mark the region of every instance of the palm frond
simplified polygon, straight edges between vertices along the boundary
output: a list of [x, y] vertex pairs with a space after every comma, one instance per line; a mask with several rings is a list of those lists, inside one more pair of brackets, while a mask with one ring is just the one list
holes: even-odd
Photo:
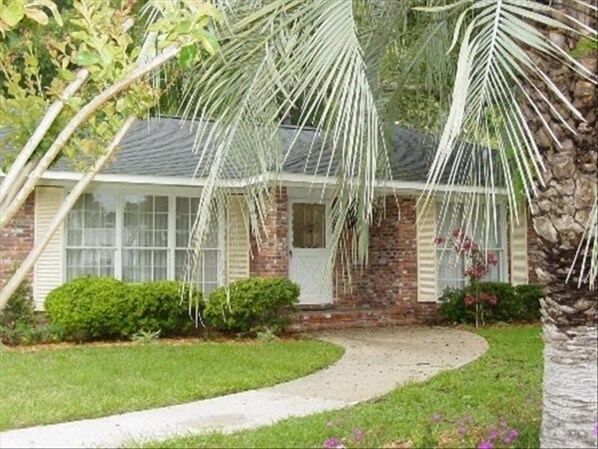
[[[467, 184], [473, 182], [470, 171], [456, 168], [471, 165], [466, 161], [477, 157], [478, 151], [466, 151], [464, 141], [474, 141], [491, 150], [487, 150], [486, 169], [489, 175], [486, 187], [489, 202], [495, 201], [497, 189], [504, 185], [507, 191], [511, 215], [518, 221], [514, 178], [521, 179], [528, 202], [532, 207], [535, 194], [535, 180], [541, 181], [545, 168], [533, 135], [528, 125], [524, 107], [536, 114], [557, 146], [562, 146], [541, 113], [530, 92], [552, 113], [558, 123], [571, 132], [576, 133], [558, 111], [563, 108], [582, 121], [582, 116], [537, 63], [531, 53], [561, 63], [591, 82], [596, 83], [595, 76], [557, 45], [542, 35], [542, 28], [556, 29], [566, 33], [596, 36], [596, 31], [552, 6], [529, 0], [472, 0], [458, 3], [470, 5], [461, 13], [453, 42], [461, 41], [451, 107], [428, 178], [428, 193], [422, 201], [429, 202], [447, 168], [451, 167], [451, 180], [455, 183]], [[448, 7], [438, 8], [421, 8], [429, 11], [445, 11]], [[477, 199], [469, 198], [473, 208]]]
[[[278, 128], [292, 110], [300, 109], [297, 135], [309, 124], [315, 124], [318, 138], [312, 149], [315, 157], [323, 161], [324, 151], [330, 149], [329, 164], [324, 174], [332, 186], [336, 185], [337, 199], [333, 205], [331, 247], [336, 249], [343, 233], [346, 214], [350, 208], [355, 211], [359, 223], [355, 237], [358, 244], [357, 256], [363, 262], [366, 256], [368, 227], [371, 220], [375, 181], [389, 178], [389, 166], [383, 140], [371, 73], [369, 78], [351, 1], [324, 0], [310, 1], [274, 0], [255, 7], [247, 2], [236, 1], [223, 8], [225, 19], [219, 34], [221, 52], [216, 59], [207, 60], [196, 68], [196, 74], [185, 87], [184, 115], [199, 121], [196, 139], [196, 147], [201, 160], [210, 160], [207, 187], [202, 190], [195, 234], [195, 261], [211, 214], [215, 214], [215, 205], [226, 202], [223, 179], [253, 179], [242, 191], [246, 199], [249, 221], [258, 245], [262, 236], [263, 222], [274, 180], [265, 178], [265, 173], [280, 173], [287, 153], [283, 153]], [[329, 264], [329, 271], [333, 268], [335, 251]], [[195, 271], [192, 265], [189, 276]]]

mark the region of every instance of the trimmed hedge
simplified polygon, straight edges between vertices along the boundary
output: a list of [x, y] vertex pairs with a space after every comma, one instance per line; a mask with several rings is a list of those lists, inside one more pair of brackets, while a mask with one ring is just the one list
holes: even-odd
[[[492, 282], [481, 282], [480, 287], [480, 293], [488, 293], [494, 295], [497, 299], [496, 305], [492, 306], [485, 305], [485, 319], [486, 323], [499, 322], [517, 322], [521, 321], [530, 322], [540, 320], [540, 299], [543, 295], [541, 287], [534, 285], [522, 285], [514, 286], [508, 283]], [[475, 323], [475, 308], [464, 305], [464, 298], [467, 292], [467, 288], [463, 289], [446, 289], [440, 300], [439, 313], [447, 320], [457, 323]]]
[[203, 316], [207, 325], [222, 331], [246, 333], [266, 330], [275, 331], [281, 331], [290, 321], [290, 314], [294, 311], [299, 299], [300, 290], [298, 285], [286, 278], [272, 277], [258, 277], [237, 281], [213, 291], [206, 302]]
[[[130, 284], [111, 278], [82, 277], [74, 279], [51, 291], [45, 301], [46, 314], [48, 321], [56, 330], [62, 339], [82, 341], [87, 340], [128, 338], [140, 331], [159, 331], [162, 336], [186, 335], [194, 326], [188, 315], [188, 305], [180, 302], [181, 283], [173, 281], [166, 281]], [[201, 308], [201, 293], [195, 288], [192, 293], [193, 299]]]

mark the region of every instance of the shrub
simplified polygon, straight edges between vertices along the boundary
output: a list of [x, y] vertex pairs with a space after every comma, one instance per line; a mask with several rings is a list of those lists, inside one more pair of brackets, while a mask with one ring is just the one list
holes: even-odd
[[[130, 284], [133, 311], [127, 322], [127, 326], [124, 330], [123, 336], [131, 336], [140, 331], [156, 332], [160, 330], [160, 336], [174, 336], [188, 334], [195, 326], [188, 313], [188, 294], [190, 294], [195, 305], [199, 305], [201, 313], [202, 308], [201, 293], [194, 287], [191, 292], [187, 291], [188, 286], [176, 281], [160, 281], [138, 284]], [[183, 301], [181, 304], [181, 293], [183, 293]], [[184, 285], [185, 291], [181, 290]]]
[[540, 319], [541, 315], [540, 308], [541, 310], [540, 300], [544, 295], [543, 290], [540, 286], [531, 284], [515, 285], [515, 291], [520, 301], [522, 309], [522, 319], [529, 321], [536, 321]]
[[[542, 291], [538, 286], [530, 285], [520, 285], [515, 287], [508, 283], [492, 282], [480, 282], [479, 287], [480, 295], [489, 294], [496, 297], [496, 305], [485, 305], [485, 319], [486, 323], [499, 322], [536, 321], [540, 318], [539, 300], [542, 296]], [[464, 289], [446, 289], [440, 299], [439, 313], [447, 320], [457, 323], [475, 323], [475, 311], [473, 307], [467, 306], [465, 298], [468, 293], [468, 287]]]
[[[48, 296], [45, 303], [48, 321], [56, 328], [63, 339], [72, 340], [116, 339], [129, 338], [140, 331], [157, 332], [164, 336], [184, 335], [192, 329], [193, 325], [188, 315], [187, 304], [180, 301], [181, 283], [173, 281], [150, 282], [139, 284], [129, 284], [110, 278], [100, 278], [85, 277], [72, 280], [53, 290]], [[201, 304], [201, 294], [194, 288], [191, 293], [196, 303]]]
[[204, 317], [207, 324], [219, 330], [245, 333], [250, 332], [256, 332], [268, 329], [279, 331], [286, 325], [290, 323], [290, 313], [295, 310], [295, 305], [298, 301], [300, 290], [297, 284], [285, 278], [253, 278], [237, 281], [213, 291], [206, 302], [204, 313]]
[[30, 284], [29, 280], [25, 280], [21, 284], [9, 299], [5, 308], [0, 313], [0, 338], [3, 343], [15, 345], [22, 343], [23, 335], [30, 329], [35, 328], [35, 316]]
[[68, 340], [113, 339], [123, 337], [123, 330], [127, 328], [127, 321], [132, 312], [129, 290], [126, 283], [110, 278], [101, 278], [83, 277], [74, 279], [51, 291], [48, 295], [45, 302], [46, 314], [48, 321], [57, 327], [62, 337]]

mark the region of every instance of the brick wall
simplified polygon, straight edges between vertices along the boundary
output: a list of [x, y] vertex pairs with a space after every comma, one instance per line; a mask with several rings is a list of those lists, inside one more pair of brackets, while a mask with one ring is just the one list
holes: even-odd
[[274, 189], [271, 193], [271, 203], [265, 218], [265, 230], [261, 230], [261, 244], [259, 247], [252, 233], [251, 237], [250, 276], [288, 276], [289, 270], [288, 220], [288, 198], [287, 191], [285, 187]]
[[[7, 226], [1, 230], [0, 239], [0, 287], [5, 284], [13, 271], [13, 266], [23, 261], [33, 247], [34, 243], [34, 192], [28, 198], [19, 211]], [[28, 275], [32, 280], [32, 272]]]

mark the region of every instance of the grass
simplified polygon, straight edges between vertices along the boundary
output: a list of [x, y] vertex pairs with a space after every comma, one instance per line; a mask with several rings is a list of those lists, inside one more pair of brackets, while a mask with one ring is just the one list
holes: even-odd
[[288, 340], [265, 343], [251, 342], [172, 344], [161, 342], [146, 345], [92, 346], [40, 351], [0, 351], [0, 430], [104, 416], [118, 413], [192, 401], [274, 384], [302, 376], [331, 364], [342, 354], [343, 349], [334, 345], [315, 341]]
[[[397, 389], [383, 398], [338, 411], [321, 413], [307, 417], [289, 419], [268, 427], [226, 435], [215, 433], [201, 436], [172, 439], [164, 442], [150, 443], [145, 447], [321, 447], [328, 438], [338, 439], [347, 448], [372, 447], [405, 448], [414, 447], [476, 447], [481, 441], [489, 439], [493, 430], [500, 434], [492, 442], [495, 447], [539, 447], [539, 429], [541, 413], [542, 344], [539, 325], [472, 330], [487, 339], [491, 348], [482, 358], [458, 370], [441, 373], [425, 383], [411, 384]], [[502, 439], [514, 428], [519, 434], [508, 446]]]

